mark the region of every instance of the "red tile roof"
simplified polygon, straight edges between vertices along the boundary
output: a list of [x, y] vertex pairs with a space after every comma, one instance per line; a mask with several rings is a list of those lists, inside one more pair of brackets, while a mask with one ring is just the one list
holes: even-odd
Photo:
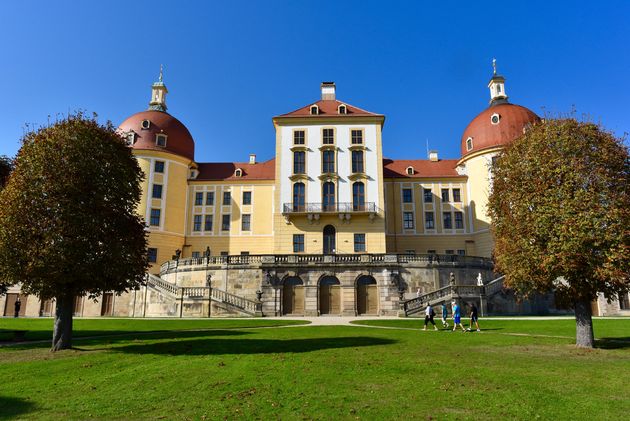
[[[278, 117], [310, 117], [314, 118], [329, 117], [333, 116], [340, 117], [366, 116], [383, 117], [383, 115], [370, 112], [337, 100], [320, 100], [291, 112], [277, 116]], [[317, 105], [319, 108], [319, 115], [313, 115], [309, 112], [312, 105]], [[347, 114], [339, 114], [338, 109], [339, 105], [345, 105], [347, 110]]]
[[[271, 159], [267, 161], [254, 164], [246, 163], [198, 163], [199, 176], [195, 180], [217, 180], [221, 181], [226, 180], [234, 181], [241, 180], [275, 180], [275, 159]], [[242, 177], [235, 177], [235, 170], [239, 168], [242, 169]]]
[[[416, 178], [439, 177], [461, 177], [455, 170], [458, 160], [441, 160], [437, 161], [423, 160], [394, 160], [383, 158], [383, 178]], [[410, 166], [414, 168], [414, 174], [409, 176], [405, 170]]]

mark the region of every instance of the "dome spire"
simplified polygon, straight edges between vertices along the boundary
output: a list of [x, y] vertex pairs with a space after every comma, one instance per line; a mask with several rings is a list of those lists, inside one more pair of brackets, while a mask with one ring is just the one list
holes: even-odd
[[497, 73], [496, 58], [493, 58], [492, 62], [493, 70], [493, 75], [488, 84], [488, 88], [490, 89], [491, 100], [490, 101], [490, 106], [502, 103], [507, 103], [508, 98], [505, 91], [505, 78]]
[[149, 110], [155, 110], [159, 111], [166, 112], [167, 108], [166, 103], [166, 95], [168, 91], [163, 81], [163, 66], [161, 63], [160, 68], [159, 78], [157, 82], [153, 83], [152, 87], [152, 91], [151, 98], [149, 105]]

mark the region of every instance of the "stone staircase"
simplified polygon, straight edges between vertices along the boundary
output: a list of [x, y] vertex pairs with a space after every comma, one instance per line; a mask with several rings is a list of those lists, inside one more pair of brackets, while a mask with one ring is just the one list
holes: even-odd
[[184, 303], [206, 302], [211, 301], [221, 304], [230, 310], [252, 316], [262, 316], [262, 303], [241, 297], [220, 289], [207, 287], [181, 287], [165, 281], [156, 275], [151, 274], [147, 274], [146, 282], [148, 287], [161, 294], [164, 298], [180, 304], [180, 318], [181, 316]]
[[498, 293], [503, 289], [503, 283], [505, 276], [502, 276], [482, 286], [472, 285], [449, 285], [439, 289], [423, 294], [418, 297], [401, 302], [401, 307], [406, 317], [420, 312], [424, 311], [427, 305], [435, 305], [448, 302], [454, 299], [458, 300], [477, 299], [485, 300]]

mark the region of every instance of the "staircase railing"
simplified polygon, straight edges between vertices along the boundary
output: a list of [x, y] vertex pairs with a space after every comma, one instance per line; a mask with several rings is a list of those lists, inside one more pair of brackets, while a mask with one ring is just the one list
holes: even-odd
[[151, 274], [147, 274], [147, 285], [174, 299], [182, 299], [185, 297], [192, 300], [201, 299], [207, 300], [209, 296], [214, 301], [227, 304], [241, 311], [251, 315], [261, 315], [262, 303], [244, 298], [220, 289], [204, 287], [183, 287], [175, 285], [163, 280], [158, 276]]
[[260, 314], [262, 307], [262, 303], [254, 301], [235, 295], [223, 290], [212, 288], [212, 300], [228, 304], [239, 309], [244, 312], [249, 314], [254, 315]]
[[483, 295], [487, 298], [500, 292], [503, 288], [503, 283], [505, 276], [501, 276], [484, 285], [449, 285], [433, 291], [423, 294], [418, 297], [407, 300], [402, 302], [402, 308], [406, 316], [418, 313], [424, 310], [428, 304], [434, 304], [441, 301], [449, 301], [455, 297], [478, 297]]

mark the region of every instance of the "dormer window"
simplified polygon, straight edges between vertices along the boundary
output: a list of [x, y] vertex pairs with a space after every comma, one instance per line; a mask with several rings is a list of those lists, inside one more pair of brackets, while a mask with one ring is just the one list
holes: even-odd
[[136, 139], [136, 135], [135, 132], [131, 131], [128, 134], [127, 132], [126, 140], [126, 144], [127, 146], [131, 146], [135, 144]]
[[190, 179], [196, 179], [199, 174], [199, 171], [196, 169], [190, 169]]
[[310, 108], [310, 114], [313, 115], [318, 115], [319, 113], [319, 107], [316, 105], [312, 105]]
[[472, 137], [468, 137], [466, 141], [466, 145], [467, 151], [468, 151], [472, 150], [473, 146], [473, 139]]
[[338, 106], [338, 113], [341, 114], [347, 114], [347, 106], [342, 104]]
[[242, 169], [239, 168], [235, 170], [235, 177], [242, 177], [242, 173], [243, 173]]
[[143, 120], [141, 123], [141, 128], [145, 130], [150, 128], [151, 124], [152, 123], [148, 120]]
[[414, 173], [415, 172], [413, 167], [410, 166], [406, 168], [406, 171], [407, 175], [413, 175]]
[[165, 147], [167, 142], [167, 135], [163, 134], [157, 134], [156, 137], [156, 145], [161, 147]]
[[495, 125], [499, 124], [500, 120], [500, 115], [496, 113], [494, 113], [491, 117], [491, 122], [494, 126]]

